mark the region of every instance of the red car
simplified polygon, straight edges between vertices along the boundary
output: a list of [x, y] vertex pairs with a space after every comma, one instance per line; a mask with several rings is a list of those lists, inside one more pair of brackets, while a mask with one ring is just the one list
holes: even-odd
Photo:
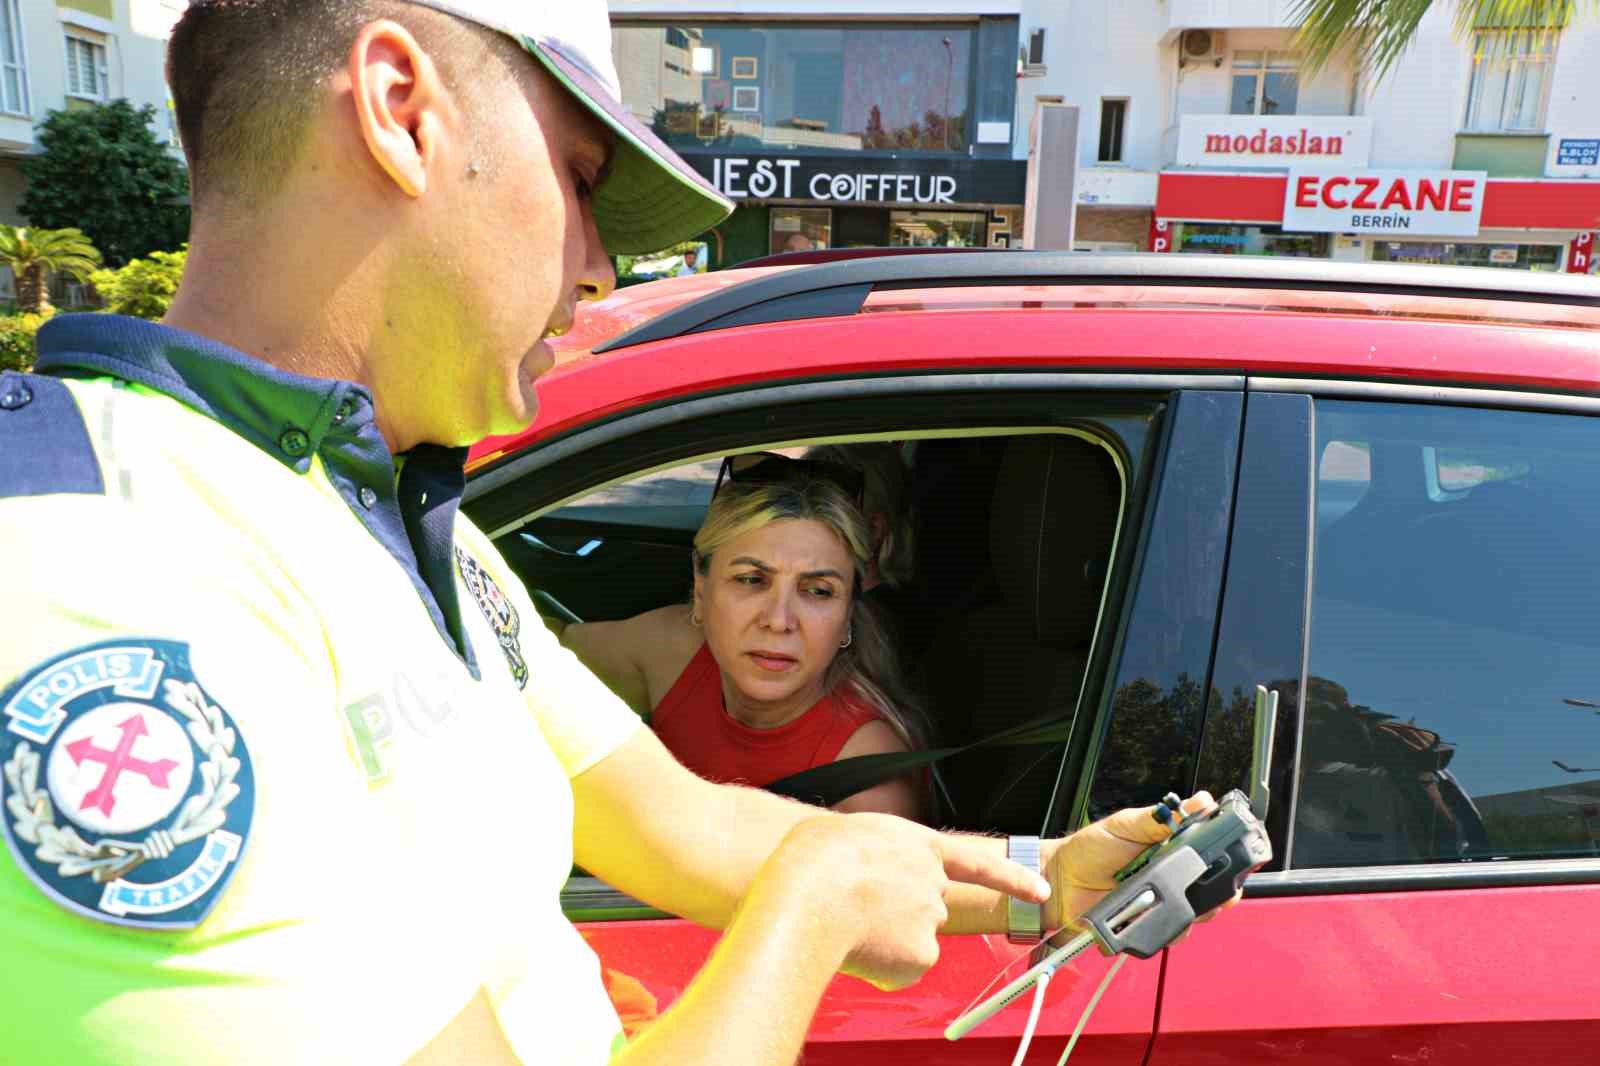
[[[1273, 865], [1250, 880], [1245, 903], [1156, 958], [1126, 965], [1100, 1004], [1072, 1060], [1077, 1064], [1595, 1062], [1600, 1035], [1600, 333], [1600, 287], [1587, 279], [1449, 268], [1170, 256], [1097, 257], [1020, 253], [891, 257], [722, 273], [631, 288], [589, 308], [541, 389], [542, 415], [530, 432], [479, 448], [467, 505], [550, 612], [585, 619], [618, 618], [686, 596], [690, 544], [722, 454], [870, 437], [904, 442], [920, 541], [904, 657], [918, 666], [941, 744], [968, 749], [940, 763], [953, 828], [1056, 835], [1106, 811], [1204, 787], [1218, 794], [1245, 781], [1254, 686], [1276, 689], [1282, 700], [1273, 771]], [[952, 1045], [944, 1026], [1024, 951], [997, 936], [948, 938], [941, 963], [915, 988], [891, 995], [840, 977], [816, 1014], [805, 1063], [1007, 1063], [1026, 1017], [1026, 999]], [[564, 896], [631, 1027], [671, 1005], [708, 954], [714, 934], [577, 877]], [[1052, 1064], [1109, 961], [1091, 952], [1055, 977], [1029, 1062]], [[1044, 720], [1019, 744], [1013, 726]]]

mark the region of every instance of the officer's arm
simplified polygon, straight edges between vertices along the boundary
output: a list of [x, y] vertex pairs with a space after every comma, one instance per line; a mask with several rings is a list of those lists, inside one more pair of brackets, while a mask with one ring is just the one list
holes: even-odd
[[[756, 894], [679, 1001], [612, 1061], [613, 1066], [654, 1066], [711, 1060], [757, 1066], [789, 1066], [797, 1060], [811, 1018], [829, 981], [840, 969], [852, 945], [842, 923], [823, 921], [792, 892], [776, 890]], [[513, 1054], [486, 994], [481, 994], [407, 1066], [446, 1066], [467, 1061], [482, 1066], [515, 1066], [522, 1061]], [[824, 898], [825, 892], [812, 891], [811, 900]]]
[[[819, 809], [757, 790], [709, 783], [683, 768], [648, 730], [639, 730], [616, 750], [573, 780], [575, 803], [575, 857], [580, 865], [636, 898], [714, 928], [726, 927], [750, 888], [756, 873], [789, 831], [802, 820], [819, 817]], [[1055, 895], [1046, 906], [1045, 922], [1053, 929], [1086, 910], [1113, 884], [1112, 876], [1148, 844], [1164, 839], [1166, 831], [1141, 808], [1118, 812], [1065, 838], [1043, 842], [1041, 858]], [[991, 877], [969, 877], [953, 867], [945, 898], [950, 914], [941, 931], [948, 934], [1006, 932], [1006, 900]], [[999, 863], [1005, 859], [1006, 840], [935, 832], [906, 823], [920, 832], [962, 845], [954, 855]], [[1211, 808], [1212, 799], [1203, 793], [1184, 802], [1190, 813]], [[862, 959], [862, 968], [871, 973], [876, 960]]]
[[[827, 814], [813, 807], [759, 790], [709, 783], [682, 767], [651, 732], [640, 730], [615, 751], [572, 781], [575, 800], [575, 858], [579, 865], [623, 891], [654, 906], [714, 928], [726, 928], [761, 868], [787, 833], [801, 821]], [[951, 912], [944, 932], [1005, 932], [1005, 897], [992, 889], [965, 883], [952, 883], [945, 896]], [[1005, 840], [962, 836], [962, 841], [1004, 860]]]

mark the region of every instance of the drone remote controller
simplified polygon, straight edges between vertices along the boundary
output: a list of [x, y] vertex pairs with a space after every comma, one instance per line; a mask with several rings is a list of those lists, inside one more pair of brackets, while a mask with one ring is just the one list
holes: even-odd
[[1103, 955], [1124, 953], [1143, 960], [1169, 945], [1197, 919], [1232, 899], [1248, 876], [1272, 859], [1272, 850], [1265, 825], [1256, 817], [1245, 794], [1235, 789], [1224, 796], [1211, 814], [1182, 821], [1168, 840], [1148, 849], [1116, 875], [1121, 884], [1082, 916]]
[[[964, 1012], [946, 1029], [946, 1039], [957, 1040], [978, 1025], [1093, 945], [1107, 956], [1128, 955], [1145, 960], [1165, 948], [1200, 918], [1234, 898], [1248, 876], [1271, 860], [1273, 853], [1265, 822], [1270, 797], [1269, 774], [1279, 693], [1258, 685], [1256, 692], [1252, 764], [1248, 795], [1238, 789], [1228, 792], [1208, 815], [1185, 818], [1177, 795], [1168, 795], [1152, 812], [1157, 821], [1173, 827], [1172, 837], [1146, 849], [1115, 875], [1119, 885], [1081, 917], [1086, 930], [1060, 946], [1041, 945], [1026, 972]], [[1042, 998], [1039, 994], [1021, 1047], [1024, 1054]]]

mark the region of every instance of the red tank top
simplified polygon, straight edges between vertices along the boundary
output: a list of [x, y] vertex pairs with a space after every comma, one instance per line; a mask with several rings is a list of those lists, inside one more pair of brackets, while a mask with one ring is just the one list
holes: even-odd
[[650, 725], [668, 749], [688, 768], [708, 780], [760, 787], [812, 767], [833, 762], [849, 738], [861, 726], [882, 717], [877, 711], [840, 693], [824, 697], [797, 719], [776, 728], [758, 729], [737, 721], [725, 711], [720, 670], [707, 644], [703, 644], [651, 715]]

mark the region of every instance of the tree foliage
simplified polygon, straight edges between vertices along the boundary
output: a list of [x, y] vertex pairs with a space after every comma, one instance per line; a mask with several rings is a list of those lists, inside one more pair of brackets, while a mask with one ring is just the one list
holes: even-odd
[[[1307, 73], [1322, 69], [1335, 54], [1347, 48], [1352, 49], [1360, 69], [1382, 78], [1410, 46], [1423, 19], [1434, 5], [1434, 0], [1295, 0], [1290, 18], [1299, 28], [1298, 39]], [[1465, 39], [1478, 29], [1527, 30], [1565, 27], [1580, 7], [1600, 8], [1598, 0], [1439, 0], [1453, 4], [1455, 31]]]
[[185, 270], [187, 247], [175, 252], [156, 251], [145, 258], [136, 259], [117, 270], [99, 270], [94, 273], [92, 280], [108, 311], [155, 320], [165, 315]]
[[61, 273], [83, 282], [101, 263], [101, 254], [79, 229], [71, 228], [53, 230], [0, 225], [0, 264], [9, 267], [15, 276], [17, 306], [21, 312], [35, 314], [49, 310], [48, 283], [50, 274]]
[[35, 361], [36, 349], [35, 337], [38, 330], [50, 317], [49, 313], [33, 314], [0, 315], [0, 371], [11, 370], [28, 371]]
[[188, 238], [187, 171], [150, 130], [156, 111], [149, 105], [136, 109], [124, 99], [100, 106], [51, 112], [36, 132], [42, 152], [23, 161], [22, 170], [28, 186], [20, 205], [21, 214], [38, 227], [76, 227], [86, 233], [113, 267], [157, 250], [168, 251], [178, 248]]

